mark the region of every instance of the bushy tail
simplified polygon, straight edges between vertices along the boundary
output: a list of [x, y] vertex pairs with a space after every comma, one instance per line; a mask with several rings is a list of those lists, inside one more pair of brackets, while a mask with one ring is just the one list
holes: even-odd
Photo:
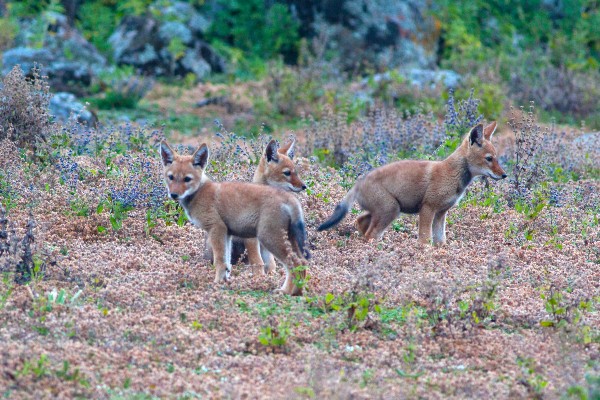
[[298, 246], [300, 253], [308, 260], [311, 256], [309, 252], [305, 247], [306, 241], [306, 233], [305, 224], [301, 218], [296, 221], [290, 221], [290, 225], [289, 229], [290, 235], [290, 239], [296, 242]]
[[348, 211], [353, 204], [355, 200], [356, 194], [356, 186], [354, 186], [347, 194], [341, 203], [337, 205], [331, 217], [326, 221], [319, 226], [317, 230], [322, 231], [330, 228], [338, 224], [346, 215]]

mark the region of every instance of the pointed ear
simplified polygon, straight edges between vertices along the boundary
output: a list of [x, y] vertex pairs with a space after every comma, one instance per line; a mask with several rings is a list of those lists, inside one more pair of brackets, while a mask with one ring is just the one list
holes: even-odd
[[469, 135], [469, 142], [471, 146], [476, 143], [479, 147], [481, 147], [483, 143], [483, 125], [481, 124], [476, 125], [471, 131]]
[[293, 154], [294, 143], [295, 145], [295, 140], [294, 138], [290, 138], [290, 140], [285, 145], [278, 149], [278, 153], [281, 154], [287, 155], [289, 158], [293, 158], [294, 152]]
[[267, 162], [273, 162], [277, 163], [279, 161], [277, 153], [277, 144], [275, 140], [273, 138], [268, 144], [265, 151], [265, 155]]
[[208, 162], [209, 156], [209, 150], [206, 144], [204, 142], [193, 154], [192, 159], [193, 157], [193, 165], [194, 167], [198, 167], [204, 169], [206, 166]]
[[172, 163], [174, 158], [174, 153], [173, 149], [169, 146], [165, 140], [160, 141], [160, 152], [163, 164], [163, 166], [166, 166]]
[[491, 138], [497, 127], [497, 122], [495, 121], [493, 121], [484, 128], [484, 138], [489, 141]]

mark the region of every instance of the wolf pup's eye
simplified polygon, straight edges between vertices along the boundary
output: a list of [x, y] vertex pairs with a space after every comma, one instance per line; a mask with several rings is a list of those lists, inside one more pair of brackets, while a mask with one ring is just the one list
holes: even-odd
[[174, 177], [173, 175], [169, 175], [168, 177], [171, 181], [172, 179], [173, 181]]
[[492, 162], [493, 158], [492, 156], [487, 156], [486, 159], [488, 162]]
[[184, 182], [189, 182], [193, 179], [190, 177], [185, 177], [184, 180]]
[[291, 171], [285, 171], [282, 173], [286, 176], [290, 176], [291, 175]]

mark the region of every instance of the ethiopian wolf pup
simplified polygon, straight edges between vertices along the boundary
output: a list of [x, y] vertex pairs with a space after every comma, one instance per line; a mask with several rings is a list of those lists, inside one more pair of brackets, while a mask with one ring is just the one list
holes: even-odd
[[[277, 143], [274, 139], [269, 142], [259, 162], [253, 178], [254, 183], [270, 186], [288, 191], [299, 192], [306, 189], [306, 185], [298, 176], [294, 163], [291, 159], [295, 140], [291, 138], [285, 145], [277, 150]], [[259, 241], [255, 238], [243, 240], [248, 253], [249, 264], [264, 265], [264, 273], [272, 273], [276, 267], [275, 261], [273, 255], [260, 246]]]
[[[283, 146], [278, 149], [276, 140], [271, 140], [268, 144], [259, 162], [253, 178], [253, 182], [259, 184], [267, 185], [289, 191], [295, 192], [299, 192], [306, 189], [306, 185], [299, 177], [294, 163], [292, 160], [292, 153], [295, 140], [291, 139]], [[247, 250], [247, 260], [249, 264], [260, 267], [259, 272], [264, 274], [274, 272], [276, 265], [273, 255], [260, 245], [256, 238], [248, 239], [242, 239], [235, 236], [232, 240], [231, 263], [234, 264], [238, 262], [243, 255], [244, 251]], [[207, 247], [205, 253], [205, 259], [213, 259], [212, 249], [207, 241]]]
[[[293, 262], [292, 268], [300, 265], [303, 258], [309, 258], [308, 252], [305, 248], [306, 233], [300, 204], [293, 194], [267, 186], [241, 182], [229, 182], [217, 183], [210, 180], [204, 173], [209, 157], [208, 147], [204, 143], [191, 155], [186, 156], [178, 154], [163, 140], [160, 147], [165, 179], [170, 197], [179, 201], [190, 221], [206, 231], [214, 254], [213, 258], [216, 269], [215, 283], [223, 282], [229, 279], [232, 236], [247, 238], [257, 238], [263, 246], [283, 264], [286, 270], [286, 279], [280, 291], [292, 295], [299, 295], [303, 290], [293, 283], [289, 262]], [[306, 271], [298, 271], [299, 279], [304, 279]]]
[[419, 242], [430, 243], [433, 229], [433, 244], [442, 244], [446, 243], [445, 225], [446, 215], [449, 209], [457, 203], [474, 177], [482, 175], [497, 180], [504, 179], [507, 175], [498, 162], [496, 150], [490, 140], [496, 128], [496, 122], [492, 122], [484, 128], [482, 124], [475, 126], [451, 155], [442, 161], [401, 160], [378, 168], [359, 179], [340, 204], [336, 206], [333, 215], [318, 228], [319, 231], [331, 228], [341, 221], [356, 200], [365, 212], [358, 217], [356, 223], [357, 228], [368, 240], [381, 238], [385, 229], [400, 213], [419, 214]]

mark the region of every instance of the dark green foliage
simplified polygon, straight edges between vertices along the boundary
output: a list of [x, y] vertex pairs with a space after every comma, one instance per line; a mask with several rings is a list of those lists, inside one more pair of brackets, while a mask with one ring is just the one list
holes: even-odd
[[50, 4], [56, 4], [56, 1], [48, 0], [14, 0], [9, 2], [9, 7], [11, 14], [17, 17], [29, 17], [36, 16], [46, 9]]
[[108, 40], [110, 36], [114, 31], [117, 25], [118, 19], [114, 9], [111, 5], [113, 2], [105, 0], [98, 0], [83, 3], [78, 10], [77, 27], [83, 32], [84, 36], [102, 52], [107, 55], [111, 53], [111, 48]]
[[[503, 101], [503, 91], [517, 104], [525, 104], [532, 100], [545, 112], [546, 119], [555, 118], [560, 122], [575, 123], [581, 119], [589, 119], [592, 126], [597, 127], [597, 100], [600, 90], [597, 71], [600, 64], [600, 3], [592, 0], [569, 0], [558, 2], [505, 0], [483, 1], [460, 1], [438, 0], [437, 16], [441, 25], [441, 65], [472, 77], [477, 76], [485, 91], [494, 94], [495, 102], [485, 102], [485, 116], [497, 114], [498, 103]], [[504, 90], [498, 86], [499, 81], [506, 85]]]
[[106, 87], [104, 94], [98, 97], [89, 99], [89, 102], [102, 110], [132, 109], [136, 108], [139, 102], [152, 87], [154, 83], [152, 79], [145, 77], [136, 75], [132, 66], [125, 66], [116, 69], [112, 72], [103, 74], [100, 78], [102, 86]]
[[225, 43], [241, 50], [250, 58], [255, 57], [263, 59], [271, 59], [281, 54], [288, 61], [293, 61], [297, 56], [299, 37], [299, 24], [292, 16], [286, 5], [276, 3], [268, 7], [265, 0], [219, 0], [217, 3], [220, 10], [216, 15], [209, 33], [211, 38]]
[[442, 23], [443, 53], [445, 59], [455, 66], [466, 66], [465, 61], [469, 60], [482, 62], [500, 52], [512, 55], [524, 50], [541, 48], [548, 52], [554, 65], [567, 65], [574, 68], [596, 68], [600, 59], [600, 34], [597, 27], [600, 22], [600, 7], [595, 0], [568, 0], [556, 3], [537, 0], [523, 2], [518, 0], [464, 1], [438, 0], [438, 16]]

